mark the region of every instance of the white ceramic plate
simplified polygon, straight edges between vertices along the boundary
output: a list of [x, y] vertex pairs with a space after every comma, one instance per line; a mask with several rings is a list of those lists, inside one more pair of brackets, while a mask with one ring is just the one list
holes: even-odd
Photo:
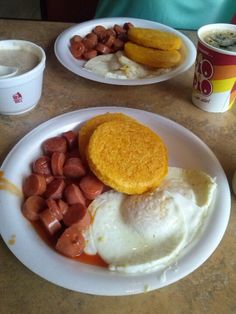
[[[23, 178], [30, 173], [30, 163], [39, 156], [41, 143], [46, 139], [59, 134], [68, 130], [77, 129], [82, 122], [96, 115], [108, 112], [121, 112], [130, 115], [148, 125], [162, 137], [168, 148], [170, 159], [170, 165], [186, 168], [198, 168], [217, 178], [218, 189], [216, 201], [205, 227], [197, 242], [188, 250], [178, 262], [178, 266], [167, 271], [165, 281], [161, 273], [155, 272], [147, 274], [127, 275], [112, 272], [105, 268], [84, 264], [62, 256], [47, 246], [37, 234], [31, 225], [21, 214], [21, 199], [5, 191], [0, 191], [0, 229], [2, 237], [14, 255], [27, 267], [38, 275], [55, 284], [73, 290], [86, 293], [100, 295], [120, 295], [135, 294], [160, 288], [177, 281], [192, 272], [204, 262], [215, 250], [222, 238], [227, 226], [230, 212], [230, 193], [227, 180], [221, 166], [213, 153], [198, 137], [182, 126], [168, 119], [149, 112], [127, 108], [113, 107], [103, 107], [80, 110], [68, 113], [54, 118], [40, 125], [25, 136], [10, 152], [3, 163], [2, 168], [6, 178], [21, 188]], [[9, 241], [15, 234], [15, 245], [9, 245]]]
[[[150, 21], [140, 19], [128, 18], [106, 18], [102, 19], [97, 19], [81, 23], [71, 27], [59, 35], [55, 43], [55, 47], [54, 48], [57, 59], [70, 71], [83, 77], [98, 82], [117, 85], [140, 85], [156, 83], [170, 79], [185, 71], [195, 62], [196, 54], [196, 50], [194, 44], [182, 33], [165, 25]], [[75, 59], [72, 55], [69, 49], [70, 43], [70, 39], [77, 34], [83, 36], [91, 32], [94, 27], [98, 25], [103, 25], [105, 28], [114, 26], [114, 24], [122, 25], [126, 22], [130, 22], [137, 27], [152, 28], [171, 32], [179, 36], [183, 42], [182, 52], [183, 58], [183, 62], [178, 66], [169, 72], [152, 78], [140, 79], [129, 79], [125, 80], [121, 79], [114, 79], [104, 78], [83, 68], [84, 61]]]

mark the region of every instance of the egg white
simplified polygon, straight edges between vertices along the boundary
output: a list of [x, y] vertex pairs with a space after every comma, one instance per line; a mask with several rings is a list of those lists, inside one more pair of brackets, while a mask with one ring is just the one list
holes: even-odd
[[89, 60], [85, 63], [84, 68], [92, 72], [107, 78], [120, 79], [135, 79], [148, 78], [166, 73], [171, 69], [157, 69], [146, 66], [133, 61], [125, 56], [122, 51], [117, 51], [119, 52], [103, 55], [99, 55]]
[[203, 172], [195, 170], [186, 170], [179, 168], [169, 168], [169, 172], [163, 181], [160, 187], [154, 191], [140, 195], [134, 195], [130, 196], [114, 191], [110, 191], [102, 194], [91, 203], [88, 209], [93, 218], [93, 222], [89, 229], [85, 234], [87, 244], [85, 250], [86, 254], [94, 254], [98, 253], [109, 265], [108, 269], [128, 273], [145, 272], [165, 267], [175, 260], [178, 255], [191, 243], [202, 226], [212, 201], [216, 184], [212, 178]]

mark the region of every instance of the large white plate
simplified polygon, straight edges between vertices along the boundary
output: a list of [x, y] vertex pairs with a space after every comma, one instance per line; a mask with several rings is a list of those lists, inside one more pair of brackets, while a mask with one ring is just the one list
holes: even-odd
[[[196, 54], [196, 49], [193, 43], [182, 33], [174, 29], [159, 23], [140, 19], [130, 18], [106, 18], [102, 19], [97, 19], [81, 23], [71, 27], [59, 35], [55, 43], [54, 49], [57, 59], [69, 70], [78, 75], [91, 80], [103, 83], [119, 85], [140, 85], [156, 83], [167, 80], [185, 71], [195, 62]], [[94, 27], [98, 25], [102, 25], [105, 27], [111, 27], [115, 24], [122, 25], [126, 22], [130, 22], [139, 27], [143, 27], [157, 29], [174, 33], [182, 39], [183, 45], [182, 51], [183, 57], [183, 62], [178, 66], [169, 72], [152, 78], [140, 79], [135, 80], [133, 79], [124, 80], [120, 79], [114, 79], [104, 78], [83, 68], [85, 62], [80, 60], [76, 60], [72, 55], [69, 49], [70, 43], [70, 38], [77, 34], [83, 36], [91, 32]]]
[[[21, 214], [21, 199], [5, 191], [0, 191], [0, 229], [2, 237], [14, 255], [27, 267], [40, 276], [55, 284], [69, 289], [86, 293], [101, 295], [119, 295], [134, 294], [163, 287], [177, 281], [192, 272], [204, 262], [215, 250], [222, 238], [227, 226], [230, 212], [230, 193], [227, 180], [220, 164], [212, 152], [198, 137], [182, 126], [168, 119], [149, 112], [127, 108], [113, 107], [103, 107], [80, 110], [68, 113], [52, 119], [42, 124], [33, 130], [14, 146], [1, 166], [6, 178], [21, 188], [23, 178], [30, 173], [30, 164], [40, 153], [41, 143], [46, 139], [72, 129], [77, 129], [81, 123], [95, 115], [107, 112], [122, 112], [130, 115], [148, 125], [162, 137], [168, 148], [170, 159], [170, 165], [186, 168], [198, 168], [217, 178], [218, 190], [214, 207], [203, 231], [197, 242], [189, 249], [185, 253], [179, 261], [177, 266], [167, 271], [165, 280], [160, 272], [146, 274], [128, 275], [111, 272], [105, 268], [84, 264], [62, 256], [47, 246], [37, 234], [31, 225]], [[9, 245], [9, 240], [15, 235], [15, 245]]]

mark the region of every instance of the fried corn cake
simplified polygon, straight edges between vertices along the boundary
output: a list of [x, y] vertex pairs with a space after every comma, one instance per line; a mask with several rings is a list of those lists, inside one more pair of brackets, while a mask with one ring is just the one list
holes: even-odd
[[89, 142], [90, 137], [96, 128], [103, 123], [106, 122], [113, 120], [125, 120], [130, 119], [128, 120], [133, 120], [132, 118], [128, 116], [121, 113], [109, 113], [109, 112], [104, 114], [98, 115], [92, 118], [85, 122], [85, 124], [80, 128], [79, 133], [78, 139], [79, 143], [79, 150], [81, 158], [85, 164], [86, 162], [87, 164], [86, 156], [87, 146]]
[[131, 119], [120, 119], [102, 123], [96, 127], [90, 137], [87, 149], [87, 160], [90, 168], [95, 175], [105, 184], [120, 192], [128, 194], [141, 194], [145, 192], [156, 188], [167, 173], [168, 165], [168, 161], [167, 150], [161, 138], [149, 128]]

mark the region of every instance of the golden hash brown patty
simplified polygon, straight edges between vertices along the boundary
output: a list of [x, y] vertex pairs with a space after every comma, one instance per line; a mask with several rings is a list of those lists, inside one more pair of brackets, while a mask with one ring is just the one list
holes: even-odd
[[109, 112], [104, 114], [98, 115], [92, 118], [85, 122], [85, 123], [79, 130], [79, 134], [78, 138], [79, 144], [79, 150], [82, 161], [86, 163], [86, 154], [87, 148], [90, 138], [90, 137], [96, 128], [103, 123], [106, 122], [113, 120], [126, 120], [128, 119], [133, 120], [132, 118], [128, 116], [121, 113], [109, 113]]
[[149, 128], [133, 120], [113, 120], [99, 125], [94, 131], [90, 138], [87, 150], [87, 160], [91, 170], [102, 182], [120, 192], [128, 194], [141, 194], [149, 190], [156, 188], [167, 173], [168, 165], [167, 149], [160, 137]]

